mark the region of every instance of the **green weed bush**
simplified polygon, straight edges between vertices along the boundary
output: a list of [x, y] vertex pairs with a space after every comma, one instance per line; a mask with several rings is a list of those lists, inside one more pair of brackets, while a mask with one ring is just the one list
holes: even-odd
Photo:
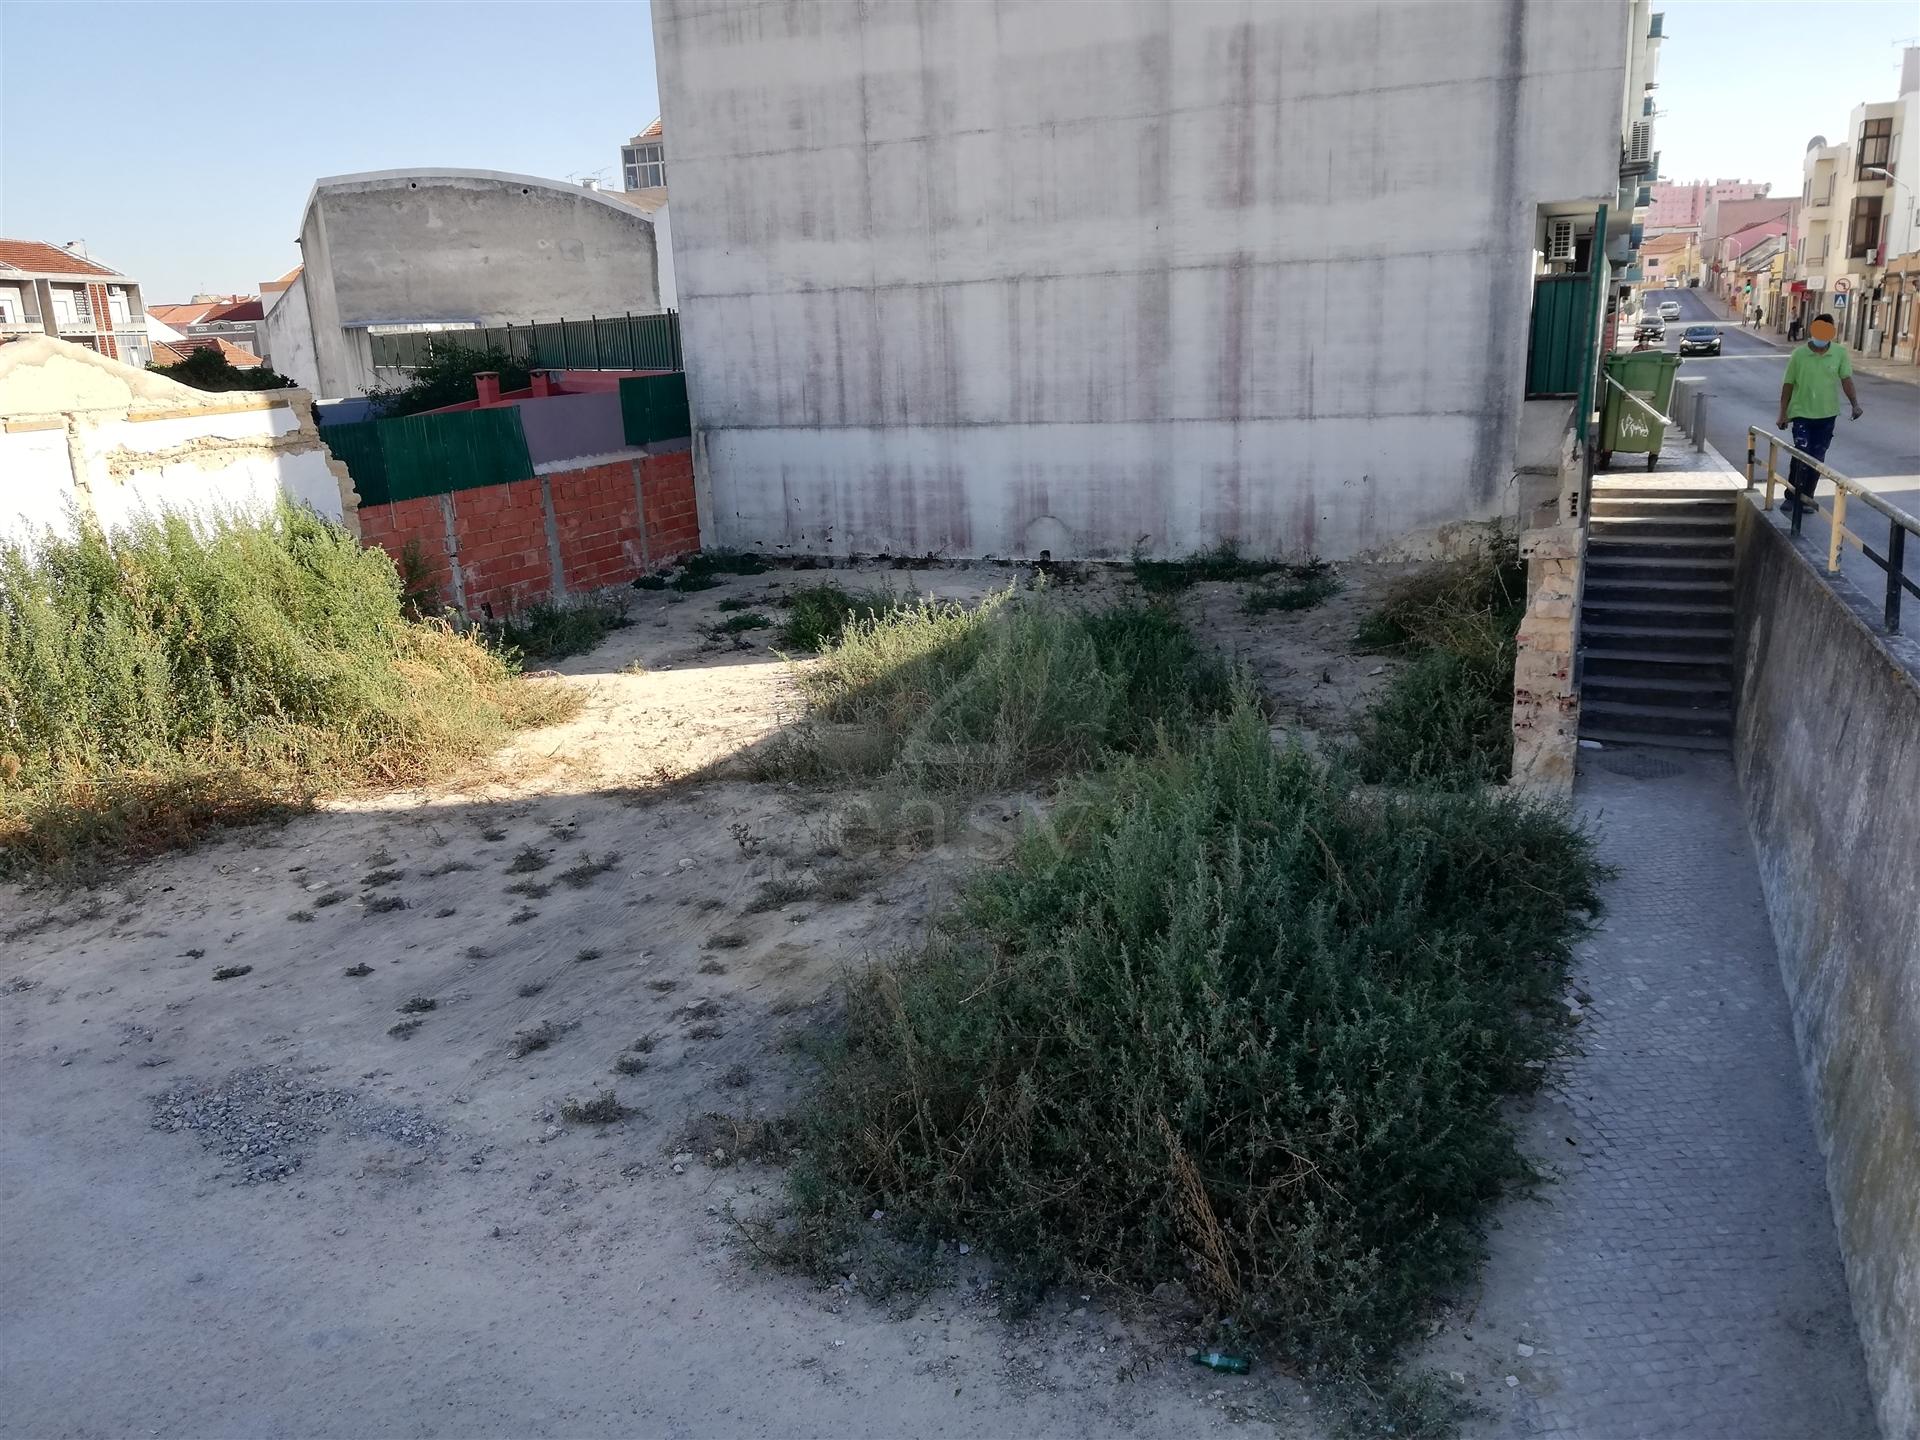
[[[797, 681], [812, 705], [811, 721], [791, 734], [775, 765], [789, 775], [888, 775], [913, 789], [948, 794], [983, 793], [1091, 767], [1110, 749], [1137, 746], [1159, 725], [1181, 725], [1221, 710], [1230, 694], [1225, 667], [1201, 654], [1177, 619], [1154, 607], [1128, 606], [1087, 617], [1045, 595], [1021, 595], [1010, 589], [975, 605], [920, 600], [865, 618], [851, 618], [815, 664], [796, 670]], [[822, 747], [823, 736], [837, 728], [857, 731], [859, 745]]]
[[1485, 556], [1433, 567], [1402, 582], [1361, 628], [1360, 644], [1412, 659], [1360, 721], [1352, 755], [1360, 777], [1373, 782], [1452, 788], [1505, 781], [1512, 766], [1511, 716], [1518, 629], [1525, 609], [1525, 571], [1510, 540], [1499, 543]]
[[301, 508], [287, 507], [270, 516], [195, 523], [178, 516], [148, 519], [109, 539], [89, 528], [76, 538], [0, 546], [0, 868], [65, 868], [84, 860], [146, 853], [184, 843], [203, 827], [307, 803], [317, 795], [369, 785], [418, 783], [482, 752], [516, 725], [556, 718], [567, 704], [559, 691], [515, 681], [508, 663], [442, 624], [405, 619], [400, 580], [390, 559]]
[[1597, 907], [1592, 846], [1555, 812], [1501, 791], [1383, 795], [1300, 750], [1276, 750], [1257, 707], [1243, 699], [1224, 723], [1121, 763], [1083, 782], [1002, 868], [975, 876], [925, 948], [849, 981], [844, 1036], [827, 1051], [790, 1185], [803, 1219], [798, 1252], [824, 1270], [843, 1269], [880, 1209], [910, 1242], [963, 1236], [985, 1244], [1034, 1287], [1065, 1277], [1143, 1291], [1179, 1280], [1212, 1310], [1321, 1375], [1372, 1391], [1398, 1345], [1419, 1332], [1436, 1293], [1464, 1281], [1481, 1252], [1480, 1221], [1503, 1188], [1527, 1174], [1501, 1107], [1506, 1096], [1535, 1087], [1567, 1023], [1554, 1003], [1584, 912]]

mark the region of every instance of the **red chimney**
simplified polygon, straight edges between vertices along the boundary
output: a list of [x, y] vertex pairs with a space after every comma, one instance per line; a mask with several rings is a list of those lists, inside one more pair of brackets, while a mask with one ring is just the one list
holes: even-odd
[[552, 380], [551, 372], [543, 370], [531, 371], [532, 395], [537, 398], [552, 396], [555, 392]]
[[499, 372], [477, 372], [474, 376], [478, 405], [483, 408], [498, 405], [500, 400]]

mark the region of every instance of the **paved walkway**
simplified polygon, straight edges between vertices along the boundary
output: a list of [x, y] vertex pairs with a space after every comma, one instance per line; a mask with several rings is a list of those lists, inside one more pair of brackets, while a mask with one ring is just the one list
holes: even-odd
[[1484, 1435], [1592, 1440], [1866, 1440], [1876, 1432], [1773, 942], [1727, 756], [1612, 747], [1582, 751], [1578, 807], [1602, 829], [1602, 855], [1620, 871], [1609, 887], [1603, 928], [1582, 947], [1573, 987], [1584, 1008], [1579, 1056], [1526, 1122], [1528, 1150], [1562, 1177], [1535, 1202], [1510, 1205], [1493, 1240], [1476, 1337], [1502, 1346], [1516, 1386], [1500, 1381]]

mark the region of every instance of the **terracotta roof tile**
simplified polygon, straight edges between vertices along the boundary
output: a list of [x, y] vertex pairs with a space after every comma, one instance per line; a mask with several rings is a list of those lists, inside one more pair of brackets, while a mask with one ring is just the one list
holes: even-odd
[[215, 349], [236, 368], [252, 368], [263, 364], [262, 360], [251, 351], [218, 337], [195, 337], [189, 336], [175, 342], [155, 344], [153, 363], [167, 365], [181, 363], [194, 351], [200, 349]]
[[120, 273], [70, 253], [54, 245], [35, 241], [0, 239], [0, 265], [29, 272], [96, 275], [123, 278]]

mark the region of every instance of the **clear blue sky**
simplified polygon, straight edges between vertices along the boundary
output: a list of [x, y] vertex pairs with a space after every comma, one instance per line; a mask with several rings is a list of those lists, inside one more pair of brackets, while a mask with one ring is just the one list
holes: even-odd
[[1832, 0], [1654, 0], [1666, 17], [1658, 74], [1657, 104], [1665, 113], [1654, 129], [1663, 177], [1673, 180], [1724, 179], [1772, 182], [1774, 195], [1797, 195], [1801, 188], [1801, 161], [1808, 139], [1819, 133], [1836, 142], [1843, 137], [1851, 109], [1862, 102], [1892, 100], [1897, 96], [1902, 42], [1920, 44], [1920, 5], [1913, 0], [1869, 0], [1859, 4]]
[[[658, 113], [649, 11], [645, 3], [397, 4], [30, 4], [0, 0], [0, 234], [62, 242], [83, 239], [93, 255], [141, 280], [151, 301], [183, 300], [196, 291], [250, 291], [298, 261], [293, 239], [311, 181], [322, 175], [386, 168], [464, 165], [564, 177], [601, 171], [617, 185], [618, 144]], [[1900, 39], [1920, 37], [1920, 7], [1911, 0], [1669, 0], [1660, 74], [1658, 143], [1667, 177], [1771, 180], [1777, 193], [1798, 192], [1804, 142], [1815, 132], [1838, 138], [1853, 104], [1896, 94]]]
[[250, 292], [299, 261], [295, 237], [310, 185], [322, 175], [400, 167], [470, 166], [558, 177], [592, 174], [619, 185], [619, 145], [658, 114], [650, 13], [646, 3], [396, 4], [24, 4], [0, 2], [0, 235], [62, 243], [83, 238], [93, 257], [140, 280], [150, 303], [185, 301], [195, 291]]

